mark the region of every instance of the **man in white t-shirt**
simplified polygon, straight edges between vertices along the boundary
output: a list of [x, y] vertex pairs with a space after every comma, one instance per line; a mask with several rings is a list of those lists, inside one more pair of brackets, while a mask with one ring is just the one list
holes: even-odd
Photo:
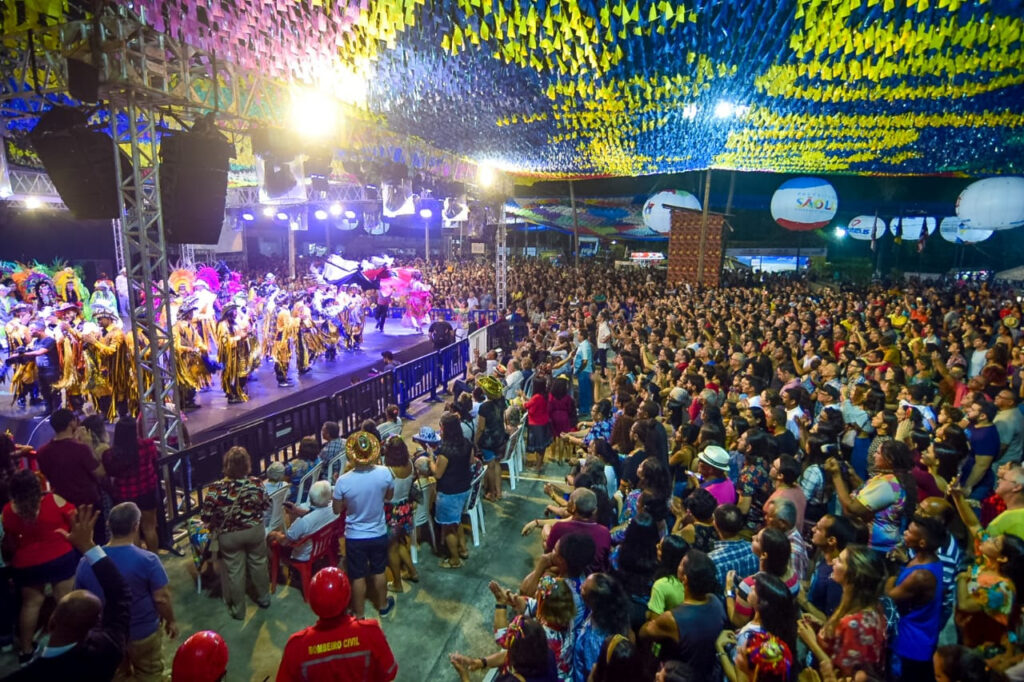
[[351, 610], [357, 618], [364, 618], [364, 607], [368, 590], [371, 601], [382, 617], [391, 613], [395, 603], [394, 598], [387, 595], [386, 584], [387, 553], [388, 543], [384, 503], [392, 498], [394, 477], [387, 467], [378, 465], [381, 447], [378, 438], [364, 431], [357, 431], [346, 440], [346, 452], [349, 461], [355, 468], [338, 478], [334, 488], [333, 509], [336, 514], [346, 514], [346, 535], [347, 571], [352, 585]]

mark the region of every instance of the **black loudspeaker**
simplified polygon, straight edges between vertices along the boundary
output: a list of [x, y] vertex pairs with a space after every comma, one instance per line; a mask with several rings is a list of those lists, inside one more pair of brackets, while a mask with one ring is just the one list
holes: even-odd
[[192, 131], [185, 133], [177, 133], [166, 136], [161, 140], [160, 192], [165, 234], [167, 242], [179, 244], [214, 244], [218, 242], [224, 217], [229, 165], [229, 159], [234, 156], [233, 145], [218, 134], [203, 134]]
[[98, 93], [99, 81], [99, 71], [89, 63], [68, 57], [67, 61], [68, 81], [68, 89], [72, 97], [83, 102], [96, 102], [100, 99]]
[[[88, 129], [88, 117], [81, 111], [63, 107], [56, 107], [43, 114], [28, 138], [65, 205], [80, 219], [115, 219], [120, 217], [113, 141], [108, 135]], [[131, 160], [120, 151], [123, 172], [128, 177], [132, 172]]]

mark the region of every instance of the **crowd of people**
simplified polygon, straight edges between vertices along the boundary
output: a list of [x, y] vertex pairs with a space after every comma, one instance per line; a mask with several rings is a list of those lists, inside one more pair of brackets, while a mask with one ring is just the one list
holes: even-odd
[[[524, 438], [527, 463], [545, 478], [550, 503], [521, 529], [539, 543], [533, 569], [516, 585], [492, 584], [494, 649], [450, 653], [453, 670], [464, 680], [477, 670], [499, 668], [497, 680], [749, 680], [1024, 679], [1019, 590], [1024, 588], [1024, 381], [1024, 344], [1015, 292], [984, 282], [939, 289], [917, 282], [838, 291], [786, 276], [744, 278], [715, 289], [671, 288], [654, 269], [562, 268], [529, 260], [512, 264], [508, 277], [509, 306], [493, 335], [502, 346], [472, 361], [438, 423], [405, 435], [397, 409], [346, 437], [332, 421], [300, 449], [300, 459], [268, 467], [264, 481], [251, 478], [251, 454], [237, 447], [224, 456], [224, 477], [205, 497], [201, 517], [217, 542], [227, 611], [242, 618], [249, 580], [258, 607], [270, 606], [269, 553], [308, 557], [310, 536], [344, 519], [345, 570], [325, 569], [304, 589], [320, 623], [292, 636], [277, 679], [297, 679], [312, 666], [328, 676], [347, 640], [377, 666], [359, 679], [393, 679], [399, 673], [388, 644], [367, 611], [386, 618], [408, 582], [421, 579], [409, 555], [417, 530], [416, 509], [426, 508], [439, 532], [440, 569], [458, 571], [471, 560], [462, 522], [476, 494], [497, 505], [504, 499], [500, 463], [512, 438]], [[165, 574], [145, 551], [148, 509], [152, 444], [138, 438], [134, 421], [119, 422], [113, 444], [97, 453], [93, 432], [70, 411], [57, 410], [54, 442], [39, 451], [40, 475], [13, 469], [20, 447], [9, 441], [3, 526], [21, 599], [16, 635], [29, 671], [80, 662], [66, 656], [110, 656], [89, 632], [101, 612], [105, 629], [121, 606], [112, 563], [152, 606], [134, 610], [116, 662], [144, 672], [155, 639], [177, 632]], [[484, 266], [429, 272], [435, 295], [469, 309], [491, 305], [494, 287]], [[78, 617], [75, 628], [52, 625], [49, 645], [32, 655], [44, 587]], [[271, 498], [319, 463], [322, 475], [304, 497], [284, 504], [283, 519], [270, 520]], [[220, 654], [223, 642], [208, 632], [190, 645]], [[76, 475], [45, 464], [51, 458], [81, 467]], [[99, 591], [107, 595], [101, 606], [87, 596]]]

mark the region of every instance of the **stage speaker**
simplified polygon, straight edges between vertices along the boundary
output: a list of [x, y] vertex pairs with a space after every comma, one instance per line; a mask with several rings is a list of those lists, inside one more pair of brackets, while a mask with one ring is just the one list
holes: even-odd
[[88, 63], [77, 59], [67, 58], [68, 90], [72, 97], [80, 101], [92, 103], [99, 101], [98, 89], [99, 85], [99, 71], [95, 67]]
[[218, 244], [224, 216], [228, 179], [229, 159], [234, 157], [234, 146], [218, 132], [193, 131], [169, 134], [160, 141], [160, 189], [165, 237], [169, 243], [184, 244]]
[[[88, 129], [88, 116], [79, 110], [63, 107], [54, 107], [42, 115], [28, 138], [65, 205], [78, 219], [115, 219], [120, 217], [113, 141], [107, 134]], [[120, 151], [123, 172], [128, 177], [133, 172], [129, 157]]]

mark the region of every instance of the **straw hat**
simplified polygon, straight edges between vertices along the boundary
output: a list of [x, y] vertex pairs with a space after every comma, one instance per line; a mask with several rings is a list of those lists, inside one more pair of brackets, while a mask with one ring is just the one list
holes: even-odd
[[346, 439], [346, 453], [349, 459], [358, 465], [363, 465], [373, 463], [379, 459], [381, 447], [379, 440], [371, 434], [365, 431], [357, 431]]
[[428, 426], [423, 426], [417, 434], [412, 437], [414, 441], [427, 444], [437, 444], [441, 442], [441, 437], [434, 429]]
[[501, 382], [496, 378], [488, 376], [484, 376], [477, 379], [477, 384], [484, 392], [488, 397], [494, 399], [502, 397], [503, 393], [503, 387]]
[[1002, 320], [1002, 324], [1009, 329], [1014, 329], [1018, 327], [1019, 321], [1017, 317], [1012, 315], [1006, 315]]

